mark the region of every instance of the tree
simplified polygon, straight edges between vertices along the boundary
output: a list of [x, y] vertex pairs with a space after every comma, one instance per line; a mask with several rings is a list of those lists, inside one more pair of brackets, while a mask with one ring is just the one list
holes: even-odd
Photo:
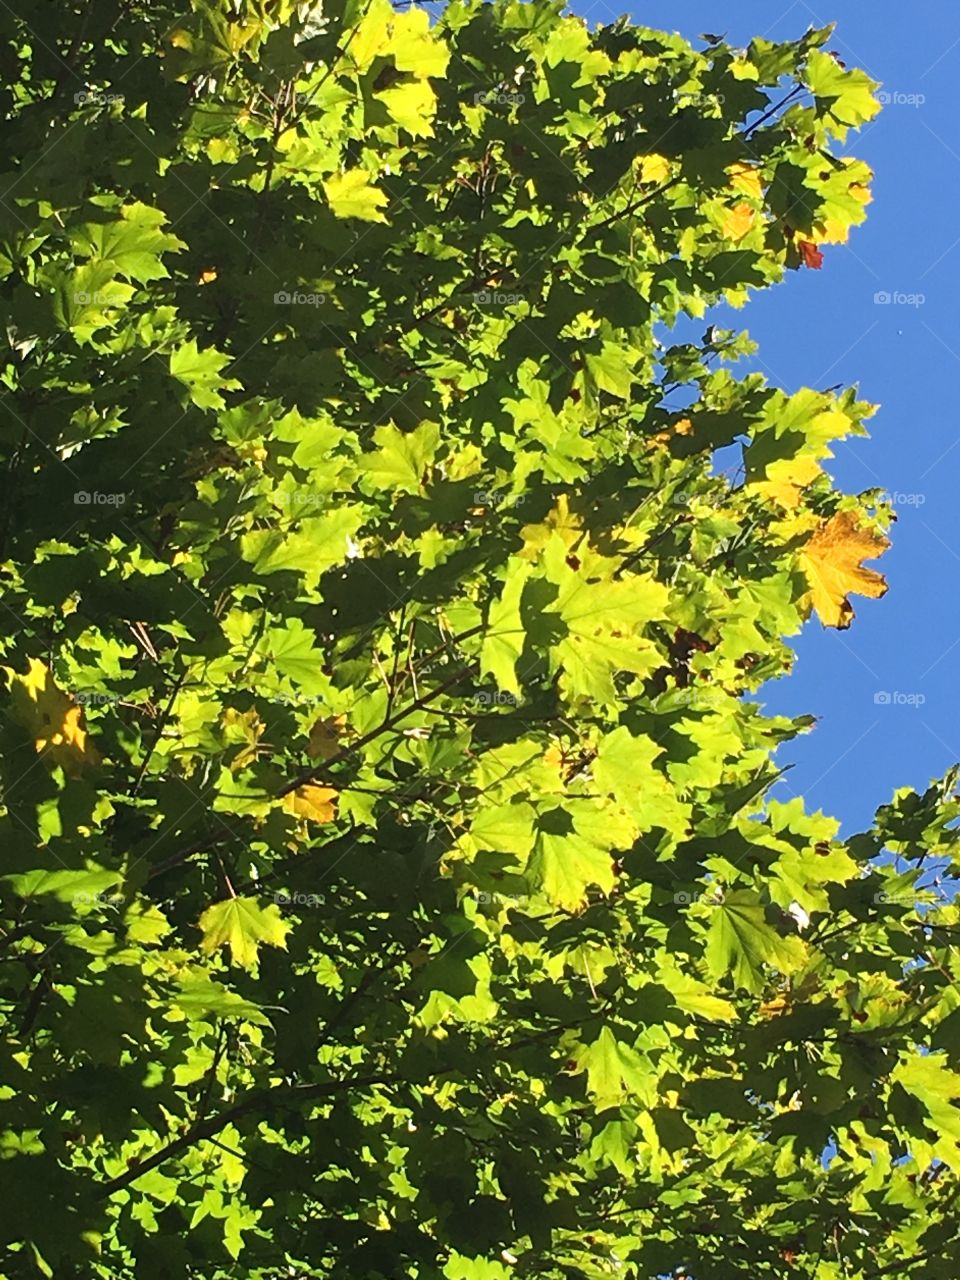
[[[931, 865], [949, 881], [957, 862], [953, 773], [921, 795], [900, 791], [869, 832], [841, 842], [833, 820], [769, 798], [777, 750], [812, 722], [764, 716], [756, 691], [791, 668], [790, 638], [813, 611], [829, 627], [850, 624], [849, 593], [881, 595], [884, 581], [862, 563], [883, 551], [890, 513], [878, 494], [839, 494], [821, 464], [872, 412], [854, 391], [786, 393], [732, 368], [752, 344], [716, 327], [672, 343], [714, 305], [822, 265], [865, 215], [870, 171], [836, 148], [876, 111], [872, 82], [825, 51], [829, 28], [739, 50], [711, 37], [704, 48], [621, 21], [592, 30], [552, 2], [453, 1], [433, 25], [417, 7], [267, 0], [52, 0], [42, 7], [14, 0], [0, 8], [9, 168], [0, 181], [0, 283], [7, 315], [2, 394], [4, 622], [2, 896], [3, 1276], [496, 1280], [500, 1277], [954, 1277], [960, 1257], [954, 1211], [960, 1116], [957, 908], [921, 886]], [[736, 474], [717, 474], [715, 455], [739, 447]]]

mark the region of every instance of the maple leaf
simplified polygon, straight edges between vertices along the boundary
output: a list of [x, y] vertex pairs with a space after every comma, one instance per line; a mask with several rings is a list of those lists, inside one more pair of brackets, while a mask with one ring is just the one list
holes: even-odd
[[574, 1073], [587, 1072], [587, 1089], [593, 1097], [599, 1110], [615, 1107], [633, 1098], [648, 1099], [652, 1097], [654, 1072], [644, 1057], [629, 1045], [620, 1041], [608, 1027], [603, 1027], [597, 1039], [590, 1044], [581, 1046], [571, 1065]]
[[809, 268], [818, 270], [822, 268], [823, 262], [823, 254], [812, 241], [802, 239], [797, 241], [797, 248], [801, 255], [805, 266]]
[[799, 558], [800, 566], [810, 585], [808, 600], [824, 625], [842, 629], [848, 627], [855, 613], [847, 597], [851, 591], [871, 598], [881, 598], [888, 588], [884, 577], [876, 571], [862, 567], [862, 561], [882, 554], [890, 545], [889, 540], [874, 531], [860, 528], [853, 512], [841, 511], [820, 526], [806, 545]]
[[582, 539], [583, 533], [580, 517], [576, 514], [570, 512], [567, 494], [561, 494], [555, 506], [547, 515], [543, 523], [525, 525], [519, 530], [524, 544], [518, 555], [524, 559], [535, 560], [549, 541], [554, 532], [560, 533], [566, 546], [571, 547]]
[[657, 153], [653, 153], [638, 157], [637, 163], [640, 180], [645, 183], [660, 183], [669, 177], [671, 169], [669, 160]]
[[763, 987], [763, 964], [771, 965], [783, 973], [790, 973], [801, 967], [805, 956], [804, 946], [797, 937], [784, 938], [766, 921], [764, 909], [756, 892], [748, 890], [734, 890], [725, 894], [722, 902], [711, 908], [706, 938], [705, 960], [709, 971], [716, 979], [729, 975], [738, 988], [758, 993]]
[[726, 213], [721, 230], [724, 237], [736, 241], [741, 240], [750, 230], [753, 225], [755, 217], [755, 209], [746, 202], [740, 202]]
[[339, 751], [339, 739], [342, 733], [345, 722], [345, 715], [317, 719], [310, 729], [307, 751], [310, 758], [328, 760], [334, 756]]
[[818, 461], [810, 455], [776, 460], [768, 465], [765, 479], [749, 483], [749, 489], [786, 510], [796, 509], [801, 503], [803, 490], [823, 473]]
[[327, 823], [335, 820], [335, 810], [333, 802], [338, 793], [333, 789], [312, 784], [305, 784], [283, 798], [282, 807], [285, 811], [301, 818], [318, 823]]
[[204, 933], [199, 948], [208, 955], [224, 944], [229, 946], [233, 963], [250, 970], [255, 968], [261, 943], [286, 949], [286, 936], [291, 927], [284, 922], [276, 905], [271, 904], [262, 909], [255, 898], [233, 897], [207, 908], [200, 917], [197, 925]]
[[370, 182], [370, 176], [362, 169], [353, 169], [341, 174], [335, 175], [322, 183], [332, 213], [339, 218], [354, 218], [365, 221], [386, 222], [381, 207], [389, 203], [389, 197]]
[[236, 772], [255, 762], [257, 757], [259, 740], [265, 730], [255, 708], [242, 713], [229, 706], [224, 711], [222, 719], [226, 742], [233, 744], [240, 744], [240, 749], [230, 762], [229, 767], [232, 772]]
[[29, 657], [27, 675], [21, 675], [10, 668], [2, 668], [6, 674], [11, 695], [13, 717], [33, 738], [37, 752], [53, 763], [62, 767], [68, 776], [77, 777], [84, 766], [97, 766], [102, 760], [92, 744], [82, 723], [83, 709], [56, 685], [51, 671], [41, 660]]
[[731, 180], [731, 187], [758, 200], [762, 197], [763, 191], [761, 173], [753, 166], [743, 162], [738, 162], [728, 167], [727, 172]]

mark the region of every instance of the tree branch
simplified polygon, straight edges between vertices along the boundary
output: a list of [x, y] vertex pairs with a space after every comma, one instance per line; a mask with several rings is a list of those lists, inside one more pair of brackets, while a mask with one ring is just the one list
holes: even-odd
[[300, 787], [310, 783], [322, 775], [333, 765], [354, 754], [372, 741], [393, 728], [405, 718], [429, 705], [465, 676], [472, 673], [475, 663], [461, 668], [443, 683], [384, 720], [379, 726], [362, 736], [353, 744], [343, 748], [325, 762], [303, 772], [283, 785], [275, 794], [275, 798], [281, 798]]
[[231, 1122], [253, 1112], [265, 1114], [278, 1110], [295, 1108], [305, 1101], [332, 1096], [352, 1089], [393, 1082], [396, 1078], [382, 1075], [328, 1081], [313, 1085], [281, 1086], [251, 1092], [238, 1104], [214, 1115], [202, 1118], [189, 1127], [186, 1132], [168, 1142], [146, 1159], [135, 1164], [126, 1171], [109, 1181], [101, 1184], [98, 1198], [108, 1198], [131, 1184], [169, 1159], [189, 1149], [201, 1140], [212, 1138]]

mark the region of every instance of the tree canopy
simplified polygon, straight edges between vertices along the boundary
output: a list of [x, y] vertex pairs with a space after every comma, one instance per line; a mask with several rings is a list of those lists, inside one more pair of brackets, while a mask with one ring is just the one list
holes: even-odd
[[893, 797], [871, 830], [842, 841], [835, 820], [768, 795], [808, 718], [767, 716], [757, 691], [790, 670], [801, 625], [849, 626], [852, 594], [878, 597], [890, 511], [878, 493], [843, 495], [824, 468], [834, 442], [861, 433], [873, 409], [854, 389], [785, 391], [736, 365], [754, 350], [748, 336], [710, 323], [710, 308], [819, 268], [866, 216], [871, 172], [846, 152], [849, 132], [876, 114], [875, 84], [828, 51], [829, 27], [786, 42], [688, 41], [619, 20], [593, 29], [554, 0], [454, 0], [438, 15], [386, 0], [47, 0], [0, 5], [6, 167], [0, 176], [2, 677], [0, 1275], [151, 1280], [631, 1278], [867, 1280], [959, 1274], [960, 1010], [952, 892], [924, 888], [932, 865], [948, 887], [957, 864], [955, 776]]

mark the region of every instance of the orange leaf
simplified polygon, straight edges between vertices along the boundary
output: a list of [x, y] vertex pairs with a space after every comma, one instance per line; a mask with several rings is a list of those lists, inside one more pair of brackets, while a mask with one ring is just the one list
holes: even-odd
[[887, 538], [871, 530], [861, 529], [853, 512], [841, 511], [823, 523], [812, 536], [799, 556], [799, 564], [810, 586], [807, 600], [824, 625], [845, 629], [855, 615], [847, 596], [852, 592], [872, 598], [881, 598], [885, 593], [888, 585], [882, 575], [873, 570], [862, 567], [862, 561], [881, 555], [890, 544]]
[[809, 268], [818, 270], [822, 268], [823, 262], [823, 254], [812, 241], [804, 240], [798, 240], [797, 246], [805, 265]]
[[337, 792], [333, 789], [312, 784], [305, 784], [283, 798], [282, 809], [296, 816], [317, 823], [328, 823], [334, 821], [336, 816], [334, 802]]
[[755, 211], [753, 207], [745, 202], [741, 202], [729, 210], [722, 225], [722, 233], [725, 238], [737, 241], [741, 240], [750, 230], [753, 225], [755, 217]]

